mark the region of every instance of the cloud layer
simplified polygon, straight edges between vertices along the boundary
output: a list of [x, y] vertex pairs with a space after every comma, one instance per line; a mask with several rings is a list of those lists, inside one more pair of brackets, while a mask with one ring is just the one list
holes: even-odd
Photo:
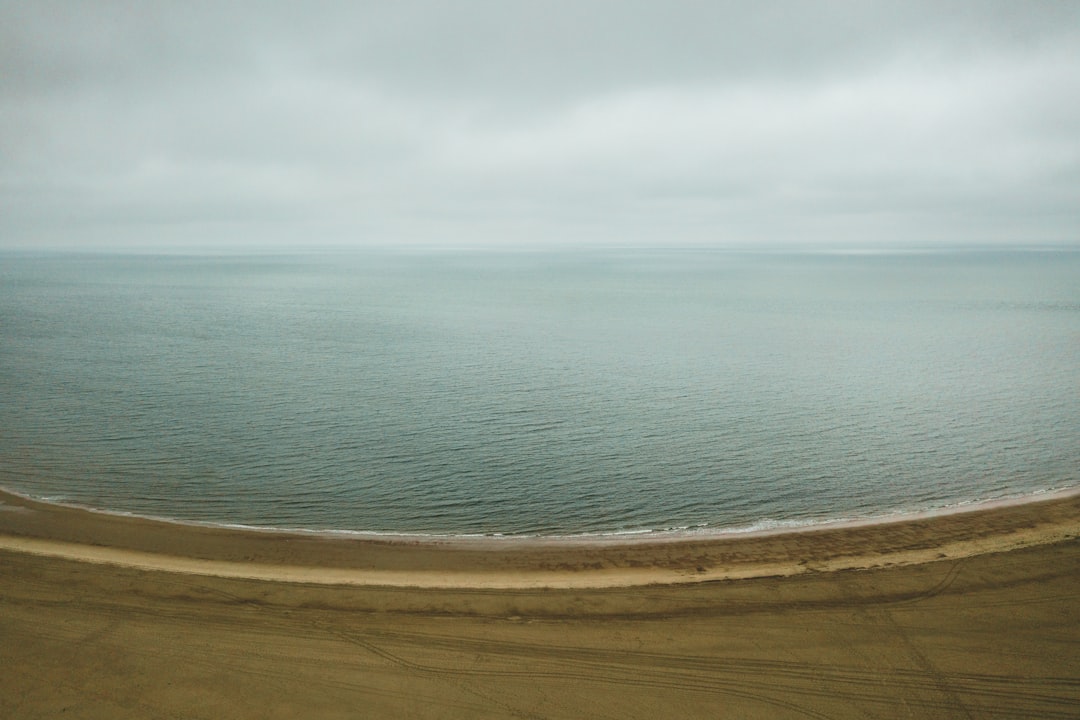
[[3, 3], [0, 37], [0, 244], [10, 247], [207, 247], [413, 243], [446, 246], [529, 243], [675, 245], [969, 243], [1077, 243], [1080, 231], [1080, 3], [869, 3], [414, 2], [318, 3], [271, 11], [267, 3]]

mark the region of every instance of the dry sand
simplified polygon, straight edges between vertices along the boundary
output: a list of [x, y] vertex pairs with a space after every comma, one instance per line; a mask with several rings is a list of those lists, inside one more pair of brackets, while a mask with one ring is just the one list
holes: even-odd
[[881, 524], [735, 537], [616, 543], [412, 542], [250, 532], [164, 523], [48, 505], [0, 493], [0, 718], [356, 718], [594, 718], [1079, 717], [1080, 699], [1080, 494]]

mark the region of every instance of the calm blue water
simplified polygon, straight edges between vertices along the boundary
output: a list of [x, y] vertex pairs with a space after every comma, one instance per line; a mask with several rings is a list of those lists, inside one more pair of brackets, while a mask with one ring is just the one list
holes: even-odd
[[643, 251], [394, 253], [259, 257], [0, 255], [0, 485], [39, 496], [124, 511], [213, 522], [390, 532], [556, 534], [797, 523], [929, 508], [1075, 485], [1080, 481], [1080, 264], [1078, 252], [976, 252], [858, 255]]

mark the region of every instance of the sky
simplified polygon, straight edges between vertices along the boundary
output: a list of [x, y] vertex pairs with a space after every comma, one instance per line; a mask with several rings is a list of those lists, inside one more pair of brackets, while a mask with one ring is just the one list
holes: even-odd
[[205, 2], [0, 0], [0, 248], [263, 248], [368, 245], [469, 246], [705, 246], [1080, 245], [1080, 1], [871, 2], [575, 1]]

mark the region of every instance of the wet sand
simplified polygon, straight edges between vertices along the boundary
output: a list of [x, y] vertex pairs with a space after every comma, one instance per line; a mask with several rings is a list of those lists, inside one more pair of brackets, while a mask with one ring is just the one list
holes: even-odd
[[732, 537], [671, 539], [661, 542], [415, 542], [235, 531], [100, 514], [0, 495], [0, 717], [144, 718], [501, 717], [585, 718], [668, 717], [1076, 717], [1080, 696], [1080, 494], [900, 522]]

